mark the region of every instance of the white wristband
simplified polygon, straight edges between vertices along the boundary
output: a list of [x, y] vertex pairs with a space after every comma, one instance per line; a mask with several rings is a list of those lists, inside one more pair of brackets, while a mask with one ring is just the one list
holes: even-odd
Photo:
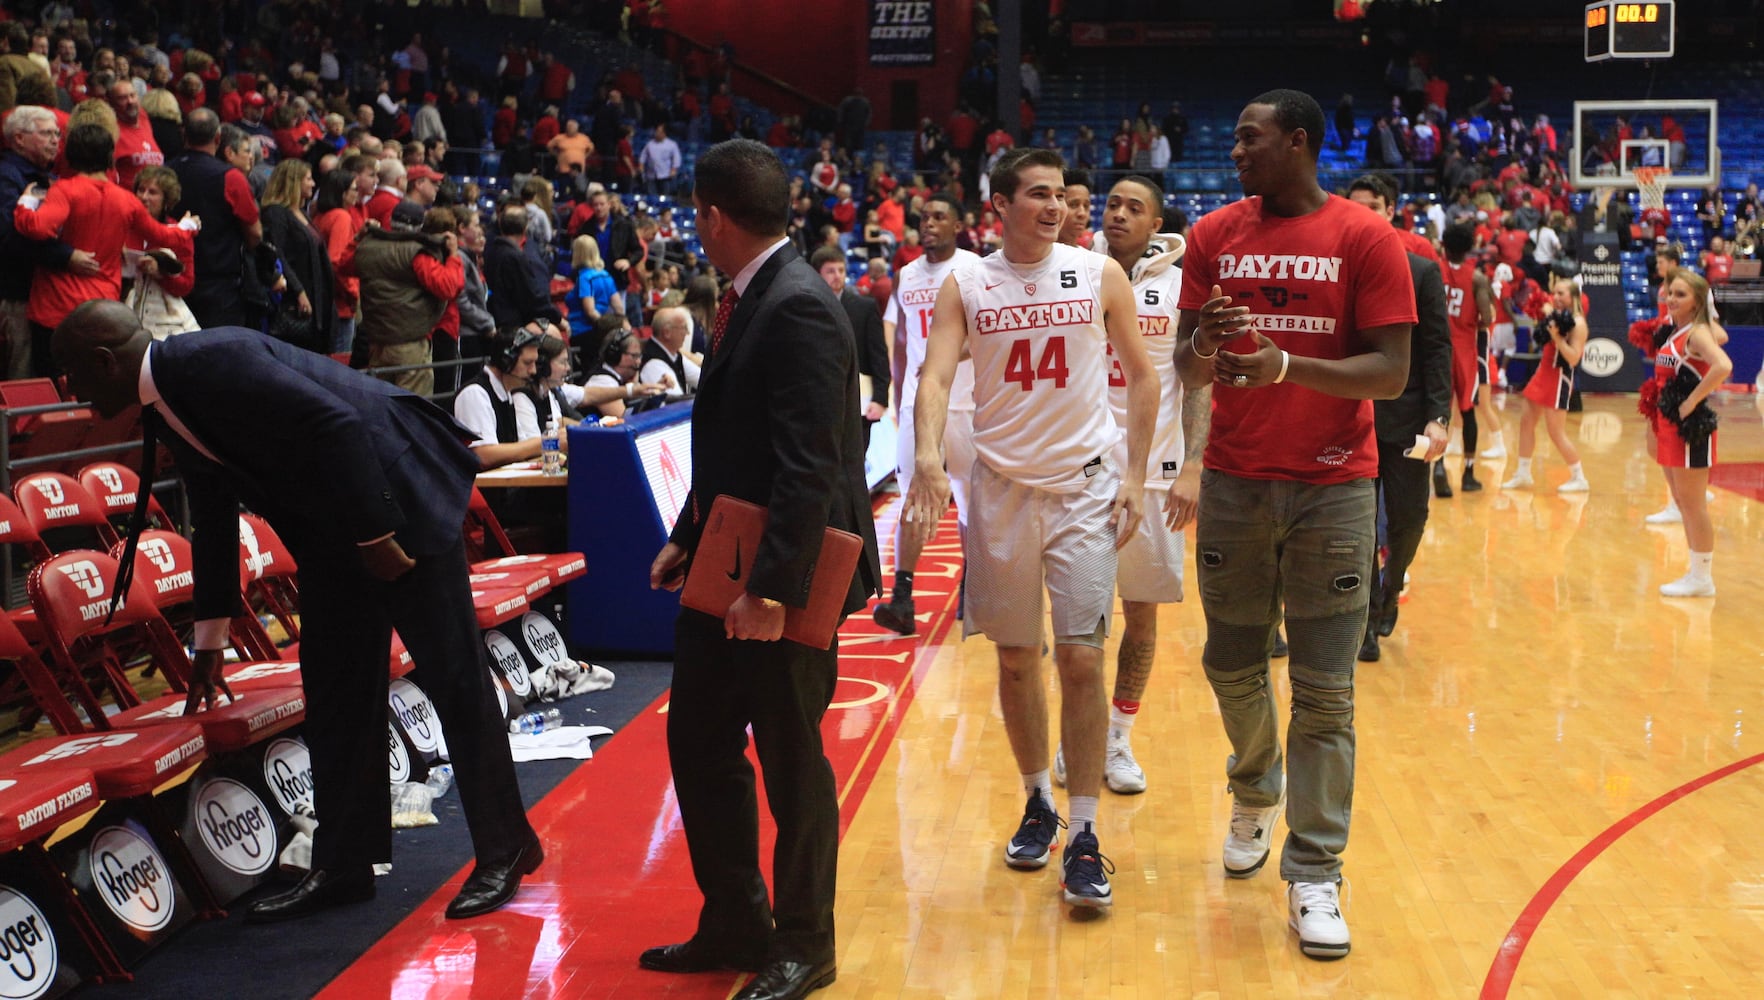
[[626, 383], [625, 387], [625, 398], [630, 399], [633, 395], [633, 384], [629, 383]]
[[1279, 384], [1284, 380], [1287, 374], [1290, 360], [1290, 356], [1287, 351], [1281, 350], [1282, 358], [1279, 371], [1274, 379], [1272, 384]]
[[1219, 351], [1217, 347], [1211, 354], [1201, 354], [1198, 350], [1197, 344], [1198, 338], [1198, 330], [1191, 338], [1191, 350], [1197, 358], [1205, 360], [1210, 360], [1216, 357]]

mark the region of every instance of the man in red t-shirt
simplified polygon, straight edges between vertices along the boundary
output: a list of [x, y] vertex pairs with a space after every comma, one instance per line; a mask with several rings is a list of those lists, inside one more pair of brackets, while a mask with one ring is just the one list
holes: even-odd
[[145, 166], [164, 165], [164, 154], [155, 141], [149, 119], [140, 112], [139, 97], [132, 83], [125, 80], [117, 80], [105, 95], [117, 118], [118, 132], [115, 147], [115, 167], [118, 183], [127, 190], [133, 191], [135, 177]]
[[[1366, 621], [1376, 546], [1374, 479], [1379, 465], [1371, 399], [1397, 397], [1405, 388], [1416, 305], [1407, 256], [1389, 223], [1318, 186], [1316, 170], [1326, 128], [1322, 108], [1303, 92], [1276, 89], [1251, 100], [1238, 119], [1232, 156], [1246, 198], [1204, 216], [1187, 235], [1176, 356], [1185, 387], [1213, 387], [1212, 429], [1205, 450], [1196, 539], [1197, 569], [1208, 633], [1202, 659], [1233, 751], [1227, 772], [1234, 801], [1223, 861], [1227, 876], [1247, 879], [1263, 867], [1282, 802], [1291, 801], [1280, 867], [1302, 952], [1314, 958], [1338, 958], [1349, 952], [1349, 933], [1340, 909], [1341, 853], [1347, 844], [1354, 772], [1353, 669]], [[1291, 721], [1285, 772], [1268, 663], [1283, 594], [1290, 640]]]

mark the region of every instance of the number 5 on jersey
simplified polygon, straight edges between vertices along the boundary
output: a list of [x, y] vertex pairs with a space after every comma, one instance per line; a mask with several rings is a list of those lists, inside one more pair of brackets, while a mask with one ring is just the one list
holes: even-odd
[[1048, 337], [1043, 347], [1040, 358], [1031, 363], [1032, 342], [1029, 338], [1013, 341], [1009, 352], [1005, 374], [1005, 381], [1018, 383], [1023, 391], [1031, 391], [1037, 379], [1052, 379], [1056, 388], [1066, 388], [1069, 374], [1064, 336]]

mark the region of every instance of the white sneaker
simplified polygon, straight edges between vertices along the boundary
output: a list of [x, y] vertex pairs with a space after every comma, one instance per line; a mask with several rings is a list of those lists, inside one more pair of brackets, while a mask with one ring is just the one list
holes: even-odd
[[1057, 746], [1052, 767], [1052, 775], [1054, 783], [1059, 787], [1065, 787], [1067, 778], [1066, 764], [1063, 754], [1063, 743]]
[[1223, 846], [1223, 866], [1228, 877], [1241, 879], [1252, 877], [1264, 865], [1270, 854], [1270, 845], [1274, 824], [1282, 809], [1284, 801], [1284, 789], [1280, 800], [1270, 807], [1257, 807], [1246, 805], [1234, 799], [1229, 832]]
[[1135, 759], [1130, 743], [1125, 740], [1110, 740], [1106, 746], [1104, 776], [1107, 787], [1115, 793], [1125, 795], [1143, 793], [1146, 788], [1145, 774]]
[[1705, 490], [1705, 498], [1706, 502], [1713, 502], [1716, 498], [1715, 494], [1711, 491]]
[[1293, 882], [1288, 887], [1289, 926], [1298, 933], [1301, 951], [1309, 957], [1324, 960], [1337, 959], [1346, 956], [1350, 949], [1349, 931], [1341, 911], [1338, 882]]
[[1508, 453], [1504, 445], [1489, 448], [1484, 450], [1479, 453], [1479, 458], [1483, 460], [1504, 460], [1508, 458]]
[[1644, 517], [1645, 524], [1656, 525], [1682, 524], [1682, 514], [1675, 504], [1669, 504], [1659, 511]]
[[1535, 484], [1531, 474], [1520, 472], [1502, 483], [1502, 490], [1530, 489]]
[[1590, 483], [1582, 476], [1576, 476], [1561, 484], [1558, 488], [1558, 493], [1586, 493], [1590, 491]]
[[1716, 589], [1712, 579], [1687, 573], [1684, 577], [1663, 585], [1659, 588], [1662, 596], [1669, 597], [1715, 597]]

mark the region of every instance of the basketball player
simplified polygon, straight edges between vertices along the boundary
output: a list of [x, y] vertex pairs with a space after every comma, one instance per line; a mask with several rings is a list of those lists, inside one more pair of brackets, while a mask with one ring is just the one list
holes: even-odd
[[[901, 268], [884, 317], [884, 333], [892, 347], [893, 378], [899, 389], [898, 403], [897, 484], [903, 497], [909, 494], [914, 476], [915, 438], [912, 414], [938, 292], [948, 274], [980, 258], [972, 252], [956, 248], [956, 237], [961, 225], [962, 207], [951, 195], [933, 194], [923, 205], [919, 230], [923, 256]], [[949, 394], [949, 413], [943, 436], [948, 475], [958, 515], [958, 529], [965, 534], [968, 518], [968, 478], [974, 456], [972, 437], [974, 401], [972, 361], [959, 362]], [[929, 535], [911, 530], [902, 518], [896, 525], [894, 589], [888, 601], [877, 606], [872, 616], [879, 625], [904, 635], [915, 634], [916, 622], [912, 592], [914, 569]]]
[[[1131, 733], [1156, 656], [1158, 606], [1183, 600], [1183, 529], [1192, 518], [1199, 495], [1199, 449], [1204, 446], [1211, 402], [1210, 386], [1185, 394], [1176, 374], [1173, 348], [1184, 241], [1181, 235], [1159, 232], [1163, 224], [1163, 190], [1147, 177], [1132, 175], [1116, 183], [1107, 196], [1103, 232], [1107, 253], [1128, 272], [1136, 301], [1138, 326], [1160, 384], [1160, 400], [1146, 475], [1146, 511], [1136, 534], [1119, 553], [1116, 589], [1122, 600], [1124, 622], [1105, 747], [1104, 782], [1117, 795], [1144, 792], [1146, 778], [1131, 749]], [[1129, 399], [1127, 382], [1110, 362], [1109, 402], [1117, 423], [1127, 424]], [[1063, 745], [1054, 755], [1055, 782], [1066, 783]], [[1116, 464], [1126, 464], [1125, 442], [1116, 448]], [[1165, 516], [1151, 514], [1162, 506]]]
[[[1447, 259], [1442, 270], [1446, 286], [1446, 301], [1452, 339], [1454, 404], [1461, 415], [1463, 467], [1460, 489], [1468, 493], [1483, 489], [1475, 474], [1480, 419], [1497, 430], [1501, 427], [1498, 412], [1494, 409], [1490, 384], [1489, 329], [1495, 319], [1494, 298], [1489, 280], [1469, 255], [1474, 243], [1473, 229], [1465, 223], [1450, 225], [1441, 236]], [[1446, 475], [1443, 461], [1434, 465], [1435, 495], [1450, 496], [1449, 486], [1442, 495], [1438, 488]]]
[[[1226, 770], [1235, 802], [1223, 852], [1226, 875], [1246, 879], [1263, 868], [1283, 798], [1289, 830], [1279, 867], [1288, 887], [1289, 919], [1305, 955], [1325, 960], [1349, 952], [1349, 932], [1340, 908], [1341, 855], [1347, 844], [1354, 777], [1353, 674], [1373, 580], [1377, 451], [1371, 402], [1400, 395], [1408, 375], [1410, 329], [1417, 315], [1406, 255], [1392, 228], [1358, 206], [1324, 191], [1316, 182], [1325, 118], [1314, 98], [1294, 90], [1274, 90], [1250, 101], [1237, 122], [1232, 157], [1246, 198], [1206, 215], [1191, 229], [1185, 262], [1176, 360], [1185, 387], [1214, 384], [1213, 424], [1205, 451], [1196, 539], [1197, 574], [1208, 630], [1203, 660], [1232, 750]], [[1289, 771], [1282, 753], [1268, 662], [1281, 597], [1285, 602], [1292, 701], [1288, 735]]]
[[[941, 448], [949, 386], [964, 349], [974, 361], [974, 462], [967, 554], [966, 632], [987, 634], [998, 646], [1003, 719], [1028, 799], [1022, 821], [1006, 847], [1005, 860], [1013, 868], [1039, 869], [1048, 863], [1062, 822], [1052, 803], [1045, 690], [1041, 665], [1043, 585], [1051, 595], [1055, 662], [1062, 689], [1061, 722], [1069, 769], [1071, 831], [1063, 859], [1064, 900], [1078, 907], [1107, 907], [1113, 899], [1095, 828], [1107, 720], [1102, 649], [1112, 609], [1117, 550], [1137, 531], [1145, 499], [1144, 475], [1159, 398], [1158, 382], [1137, 329], [1133, 288], [1112, 258], [1056, 243], [1065, 215], [1061, 156], [1048, 149], [1023, 149], [1005, 155], [990, 173], [991, 206], [1004, 222], [1002, 250], [946, 277], [938, 296], [915, 408], [917, 466], [906, 515], [927, 530], [946, 505], [949, 490]], [[1117, 468], [1114, 452], [1121, 433], [1108, 406], [1109, 346], [1129, 391], [1126, 464]]]

